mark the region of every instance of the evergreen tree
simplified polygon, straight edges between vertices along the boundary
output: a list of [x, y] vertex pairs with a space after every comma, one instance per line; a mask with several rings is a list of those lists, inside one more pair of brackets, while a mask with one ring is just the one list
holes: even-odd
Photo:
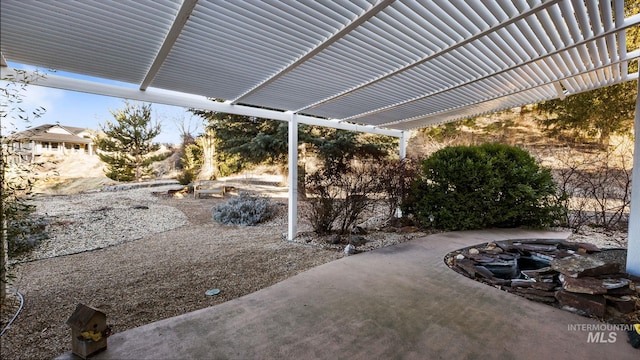
[[151, 104], [145, 104], [138, 106], [125, 102], [125, 108], [111, 112], [116, 122], [107, 121], [101, 128], [104, 135], [99, 136], [96, 141], [100, 159], [107, 164], [106, 176], [117, 181], [139, 181], [148, 171], [148, 163], [146, 159], [148, 154], [158, 149], [158, 145], [151, 142], [160, 133], [161, 128], [159, 123], [152, 123], [151, 116]]
[[[239, 156], [244, 164], [259, 164], [264, 163], [280, 165], [284, 168], [288, 154], [288, 123], [281, 121], [207, 111], [193, 110], [194, 114], [203, 117], [208, 124], [208, 129], [212, 130], [215, 134], [218, 157], [226, 154]], [[342, 166], [354, 158], [378, 158], [387, 156], [390, 150], [397, 146], [397, 139], [384, 136], [358, 133], [342, 130], [307, 125], [301, 124], [299, 128], [299, 142], [308, 144], [307, 150], [316, 154], [324, 163], [326, 167]]]
[[285, 122], [246, 116], [209, 111], [193, 110], [193, 113], [205, 119], [207, 130], [210, 134], [215, 134], [217, 151], [230, 154], [239, 155], [243, 162], [250, 164], [259, 164], [263, 163], [276, 164], [285, 164], [288, 151], [288, 124]]
[[[607, 145], [612, 134], [629, 132], [632, 128], [634, 120], [635, 100], [637, 96], [637, 80], [635, 80], [568, 96], [563, 100], [557, 99], [544, 102], [537, 106], [538, 111], [551, 115], [541, 122], [552, 135], [567, 133], [575, 137], [584, 134], [590, 137], [597, 138], [600, 145]], [[636, 26], [628, 29], [626, 33], [627, 50], [632, 51], [640, 48], [640, 27]], [[627, 0], [625, 4], [625, 16], [630, 16], [640, 13], [640, 0]], [[629, 72], [637, 71], [637, 62], [629, 62]]]
[[377, 159], [386, 158], [392, 150], [398, 146], [397, 138], [370, 134], [366, 134], [343, 130], [311, 126], [305, 126], [299, 140], [310, 145], [307, 148], [322, 160], [325, 168], [340, 172], [345, 171], [352, 160], [356, 159]]
[[633, 125], [633, 121], [637, 88], [637, 80], [635, 80], [569, 96], [563, 100], [558, 99], [544, 102], [538, 105], [538, 110], [549, 114], [551, 116], [541, 121], [551, 135], [560, 135], [566, 132], [575, 137], [585, 133], [588, 137], [596, 138], [601, 145], [607, 145], [611, 134], [629, 132]]

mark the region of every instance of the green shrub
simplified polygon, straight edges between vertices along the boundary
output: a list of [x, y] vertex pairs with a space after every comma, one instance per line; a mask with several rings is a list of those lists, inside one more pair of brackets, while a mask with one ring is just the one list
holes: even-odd
[[41, 218], [35, 219], [31, 217], [26, 219], [13, 218], [8, 224], [7, 234], [8, 248], [8, 254], [9, 258], [15, 258], [21, 255], [29, 252], [36, 248], [42, 241], [48, 239], [48, 235], [46, 231], [47, 220]]
[[197, 142], [184, 145], [182, 148], [182, 153], [179, 162], [179, 167], [182, 171], [181, 176], [177, 180], [183, 185], [187, 185], [192, 181], [201, 169], [204, 155], [202, 148]]
[[556, 187], [549, 170], [538, 165], [535, 159], [527, 152], [518, 148], [501, 144], [484, 144], [477, 146], [457, 146], [441, 149], [422, 162], [422, 171], [412, 186], [412, 194], [404, 207], [406, 212], [414, 214], [417, 220], [424, 226], [447, 230], [460, 230], [496, 227], [514, 227], [521, 226], [544, 227], [553, 225], [566, 211], [560, 204], [556, 191]]
[[153, 155], [149, 155], [151, 156], [145, 158], [143, 162], [143, 165], [148, 166], [155, 162], [160, 162], [165, 160], [169, 158], [173, 153], [172, 151], [166, 151], [158, 154]]
[[129, 160], [125, 154], [121, 156], [117, 154], [111, 157], [110, 156], [110, 161], [107, 165], [105, 171], [105, 175], [109, 178], [116, 181], [126, 182], [135, 181], [135, 167], [130, 165]]
[[244, 192], [240, 192], [239, 196], [233, 198], [227, 202], [217, 206], [212, 209], [213, 219], [220, 223], [228, 225], [237, 225], [252, 226], [268, 220], [272, 218], [276, 211], [276, 207], [272, 203], [267, 197], [259, 196]]
[[193, 170], [191, 169], [183, 169], [177, 176], [176, 178], [180, 185], [188, 185], [195, 179], [195, 175]]

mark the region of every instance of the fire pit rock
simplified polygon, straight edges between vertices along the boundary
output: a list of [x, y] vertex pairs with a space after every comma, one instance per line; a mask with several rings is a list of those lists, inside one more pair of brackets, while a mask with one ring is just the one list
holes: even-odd
[[626, 249], [600, 249], [589, 243], [578, 243], [554, 239], [527, 239], [498, 241], [476, 245], [449, 253], [445, 258], [446, 264], [455, 271], [465, 276], [531, 300], [541, 302], [586, 316], [598, 318], [604, 321], [633, 324], [640, 322], [640, 278], [624, 273], [626, 256]]

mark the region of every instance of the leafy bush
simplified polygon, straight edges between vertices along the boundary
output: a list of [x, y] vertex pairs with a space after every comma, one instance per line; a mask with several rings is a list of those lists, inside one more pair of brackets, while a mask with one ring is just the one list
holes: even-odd
[[40, 242], [48, 237], [46, 231], [46, 223], [45, 219], [36, 217], [34, 213], [36, 209], [34, 205], [29, 201], [32, 196], [33, 179], [27, 178], [41, 165], [37, 163], [16, 163], [9, 165], [3, 162], [2, 166], [7, 166], [13, 176], [4, 179], [0, 193], [0, 199], [2, 206], [0, 217], [5, 221], [0, 222], [0, 230], [6, 234], [8, 257], [12, 258], [28, 252], [37, 247]]
[[227, 202], [217, 206], [212, 209], [213, 219], [220, 223], [228, 225], [235, 225], [252, 226], [268, 220], [273, 217], [276, 211], [276, 207], [272, 203], [267, 197], [259, 196], [244, 192], [240, 192], [239, 196], [233, 198]]
[[160, 162], [165, 160], [169, 158], [173, 153], [172, 151], [166, 151], [161, 153], [152, 155], [144, 159], [143, 164], [143, 165], [148, 166], [155, 162]]
[[191, 169], [184, 169], [176, 176], [176, 180], [182, 185], [188, 185], [195, 179], [195, 175], [193, 170]]
[[567, 211], [560, 204], [560, 200], [556, 194], [556, 186], [548, 169], [540, 167], [535, 160], [528, 152], [511, 146], [500, 144], [485, 144], [477, 146], [457, 146], [441, 149], [423, 161], [421, 174], [412, 185], [412, 195], [405, 205], [405, 211], [413, 213], [418, 221], [423, 225], [446, 230], [460, 230], [496, 227], [512, 227], [523, 226], [544, 227], [553, 225]]

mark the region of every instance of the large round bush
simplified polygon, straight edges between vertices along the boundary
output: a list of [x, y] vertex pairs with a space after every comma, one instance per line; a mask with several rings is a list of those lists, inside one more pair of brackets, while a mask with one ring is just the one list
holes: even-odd
[[426, 226], [446, 230], [460, 230], [496, 227], [514, 227], [521, 226], [544, 227], [552, 225], [563, 213], [563, 209], [559, 204], [556, 194], [556, 187], [549, 170], [541, 167], [529, 153], [521, 149], [503, 144], [484, 144], [477, 146], [457, 146], [441, 149], [422, 162], [421, 173], [413, 184], [411, 197], [405, 208], [408, 212], [413, 213], [418, 221]]

